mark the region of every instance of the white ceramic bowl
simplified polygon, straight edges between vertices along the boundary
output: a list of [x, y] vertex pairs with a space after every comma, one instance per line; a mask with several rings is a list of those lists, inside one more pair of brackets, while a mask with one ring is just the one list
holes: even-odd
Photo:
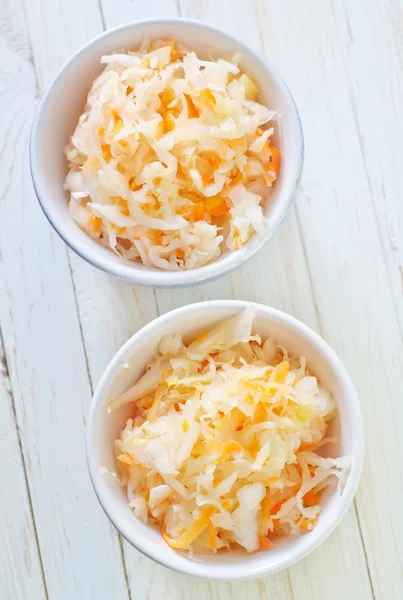
[[[79, 255], [93, 265], [110, 274], [139, 284], [158, 286], [175, 286], [190, 285], [207, 281], [231, 271], [252, 256], [271, 238], [286, 216], [295, 196], [303, 165], [303, 136], [299, 116], [293, 99], [286, 85], [271, 64], [258, 54], [228, 34], [210, 25], [183, 19], [160, 18], [130, 23], [108, 31], [95, 38], [73, 55], [53, 79], [41, 99], [33, 125], [30, 142], [30, 159], [32, 176], [37, 197], [48, 220], [63, 240]], [[228, 252], [210, 264], [190, 271], [166, 272], [122, 259], [109, 250], [99, 245], [79, 228], [69, 216], [67, 196], [63, 190], [63, 185], [67, 172], [67, 163], [63, 150], [75, 128], [79, 117], [83, 111], [87, 95], [93, 80], [101, 71], [100, 56], [125, 48], [132, 48], [139, 45], [147, 32], [153, 38], [168, 37], [179, 41], [203, 55], [209, 53], [218, 57], [225, 54], [239, 52], [243, 55], [242, 68], [251, 75], [260, 87], [260, 100], [282, 116], [274, 140], [281, 150], [282, 160], [281, 172], [265, 211], [268, 221], [264, 232], [256, 236], [241, 250]]]
[[[340, 521], [350, 505], [357, 487], [362, 466], [364, 447], [363, 421], [355, 388], [345, 368], [337, 356], [321, 337], [295, 318], [272, 308], [257, 304], [253, 330], [264, 337], [268, 335], [297, 355], [304, 355], [317, 377], [329, 388], [338, 406], [338, 417], [331, 422], [330, 434], [338, 435], [340, 443], [331, 445], [322, 452], [328, 456], [348, 455], [353, 462], [342, 494], [333, 489], [328, 491], [318, 524], [311, 532], [296, 538], [281, 538], [270, 551], [261, 551], [251, 554], [239, 551], [211, 556], [195, 556], [191, 560], [186, 554], [175, 551], [166, 544], [158, 530], [139, 521], [129, 507], [125, 491], [111, 475], [101, 473], [103, 467], [115, 471], [113, 442], [119, 435], [133, 409], [130, 405], [110, 414], [105, 411], [109, 400], [128, 389], [142, 373], [146, 365], [156, 352], [161, 338], [166, 334], [180, 333], [190, 340], [199, 332], [252, 304], [244, 301], [221, 300], [193, 304], [170, 312], [156, 319], [140, 330], [120, 349], [107, 368], [96, 390], [90, 409], [87, 432], [87, 454], [90, 473], [96, 494], [106, 514], [123, 536], [135, 547], [146, 555], [165, 566], [187, 574], [214, 579], [237, 579], [257, 577], [273, 573], [289, 566], [308, 554], [327, 538]], [[121, 367], [126, 361], [132, 365], [130, 369]]]

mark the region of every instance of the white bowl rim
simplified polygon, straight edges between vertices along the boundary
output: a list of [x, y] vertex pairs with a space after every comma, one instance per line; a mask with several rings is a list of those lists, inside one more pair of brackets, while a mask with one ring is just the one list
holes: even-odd
[[[212, 300], [190, 304], [170, 311], [156, 318], [137, 331], [118, 351], [107, 366], [96, 388], [90, 407], [87, 424], [87, 439], [86, 444], [88, 469], [95, 493], [106, 515], [123, 537], [135, 548], [154, 561], [173, 570], [184, 574], [216, 580], [250, 579], [276, 573], [291, 566], [308, 555], [324, 542], [340, 523], [352, 502], [358, 486], [363, 465], [365, 445], [364, 423], [358, 395], [353, 382], [346, 368], [336, 353], [322, 337], [305, 324], [294, 317], [282, 311], [259, 303], [240, 300]], [[189, 562], [184, 570], [176, 564], [176, 554], [165, 556], [154, 552], [148, 548], [146, 543], [139, 542], [135, 535], [123, 530], [113, 501], [103, 497], [100, 484], [104, 476], [99, 471], [92, 450], [92, 424], [103, 394], [103, 390], [117, 364], [121, 362], [127, 351], [148, 334], [181, 314], [197, 312], [200, 307], [244, 309], [251, 306], [289, 325], [303, 337], [307, 338], [333, 366], [349, 390], [348, 399], [348, 407], [354, 427], [354, 432], [351, 455], [354, 459], [353, 465], [350, 471], [334, 518], [316, 541], [297, 551], [290, 551], [290, 555], [273, 565], [265, 566], [248, 565], [248, 569], [240, 569], [238, 564], [236, 569], [230, 564], [224, 566], [220, 565], [220, 573], [215, 572], [213, 565], [200, 562]]]
[[[83, 259], [93, 266], [115, 277], [146, 286], [163, 287], [179, 287], [195, 285], [211, 281], [230, 272], [254, 256], [275, 235], [287, 216], [293, 204], [302, 174], [304, 159], [304, 140], [301, 119], [294, 99], [287, 85], [277, 70], [265, 56], [224, 30], [211, 24], [195, 20], [176, 17], [158, 17], [130, 22], [107, 30], [94, 37], [75, 52], [59, 69], [48, 84], [39, 102], [33, 121], [29, 142], [29, 161], [34, 190], [41, 208], [50, 224], [67, 246]], [[273, 224], [270, 230], [254, 236], [260, 242], [252, 246], [247, 243], [243, 249], [231, 251], [221, 257], [220, 262], [214, 261], [201, 267], [186, 271], [143, 270], [136, 268], [136, 264], [114, 263], [108, 257], [99, 255], [99, 247], [95, 241], [91, 248], [83, 248], [73, 233], [63, 231], [55, 225], [52, 216], [54, 205], [46, 192], [46, 186], [41, 175], [35, 150], [37, 136], [41, 126], [41, 121], [57, 80], [83, 55], [92, 47], [102, 40], [127, 29], [146, 25], [150, 26], [171, 23], [193, 26], [200, 29], [214, 32], [228, 39], [248, 53], [269, 72], [270, 76], [276, 83], [287, 102], [296, 138], [300, 149], [294, 176], [294, 183], [282, 215]]]

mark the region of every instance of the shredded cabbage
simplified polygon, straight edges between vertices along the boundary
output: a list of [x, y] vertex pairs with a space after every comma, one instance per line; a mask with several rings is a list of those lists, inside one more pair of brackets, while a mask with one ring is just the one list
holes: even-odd
[[274, 130], [266, 125], [275, 118], [275, 113], [256, 101], [258, 90], [254, 82], [239, 69], [239, 54], [228, 60], [201, 60], [195, 53], [170, 40], [158, 40], [141, 49], [101, 57], [101, 63], [107, 66], [92, 84], [85, 109], [65, 151], [70, 167], [64, 186], [70, 194], [70, 215], [88, 235], [124, 258], [167, 270], [193, 269], [215, 259], [227, 248], [231, 250], [241, 248], [257, 232], [262, 232], [265, 222], [262, 208], [280, 168], [280, 152], [269, 142]]
[[130, 505], [138, 518], [159, 526], [166, 542], [174, 548], [201, 552], [228, 549], [238, 545], [251, 552], [261, 548], [269, 548], [276, 536], [293, 535], [311, 530], [317, 522], [321, 507], [321, 492], [336, 477], [342, 486], [349, 471], [349, 458], [325, 458], [315, 451], [333, 438], [325, 438], [328, 421], [335, 415], [335, 404], [328, 391], [308, 369], [305, 359], [291, 356], [269, 338], [263, 342], [259, 335], [252, 335], [254, 309], [248, 309], [220, 323], [210, 331], [201, 333], [187, 347], [179, 334], [163, 337], [159, 351], [142, 377], [124, 394], [110, 403], [109, 411], [132, 401], [133, 413], [115, 444], [117, 469], [122, 487], [126, 487]]

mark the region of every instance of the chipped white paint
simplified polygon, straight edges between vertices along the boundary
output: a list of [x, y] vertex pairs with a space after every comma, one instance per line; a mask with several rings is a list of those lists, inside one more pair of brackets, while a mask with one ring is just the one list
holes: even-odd
[[[0, 25], [0, 136], [2, 166], [0, 174], [0, 320], [8, 368], [0, 379], [0, 598], [67, 600], [186, 599], [333, 600], [342, 598], [398, 600], [403, 586], [403, 527], [400, 515], [403, 498], [403, 483], [400, 466], [403, 453], [399, 424], [403, 422], [402, 386], [403, 372], [403, 245], [402, 170], [398, 164], [403, 127], [398, 111], [403, 102], [402, 31], [403, 15], [397, 0], [336, 1], [255, 0], [30, 0], [3, 1]], [[322, 547], [296, 566], [269, 578], [234, 585], [191, 579], [160, 568], [119, 539], [98, 507], [88, 481], [84, 452], [85, 416], [92, 389], [112, 355], [131, 334], [156, 315], [189, 302], [220, 297], [250, 299], [273, 305], [297, 316], [319, 332], [335, 347], [352, 374], [361, 395], [367, 430], [367, 460], [356, 502], [339, 528]], [[30, 183], [27, 162], [27, 140], [38, 87], [41, 91], [62, 62], [77, 48], [105, 28], [143, 17], [180, 15], [216, 23], [267, 55], [288, 81], [301, 112], [306, 140], [305, 171], [296, 207], [275, 239], [242, 269], [216, 282], [182, 290], [150, 290], [110, 279], [67, 252], [39, 212]]]

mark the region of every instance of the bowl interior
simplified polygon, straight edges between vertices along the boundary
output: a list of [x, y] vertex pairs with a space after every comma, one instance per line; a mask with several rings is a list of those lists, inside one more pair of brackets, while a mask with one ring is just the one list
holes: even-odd
[[[234, 301], [228, 307], [220, 303], [203, 303], [168, 313], [142, 330], [124, 346], [109, 366], [94, 397], [89, 424], [88, 448], [91, 474], [99, 498], [106, 512], [114, 524], [128, 540], [152, 558], [173, 568], [198, 575], [205, 573], [210, 577], [221, 578], [251, 576], [278, 570], [298, 559], [316, 546], [338, 522], [352, 497], [360, 466], [360, 415], [354, 415], [355, 393], [348, 376], [330, 348], [315, 334], [303, 326], [299, 329], [296, 321], [276, 311], [257, 305], [254, 331], [264, 337], [271, 336], [276, 342], [288, 348], [292, 353], [305, 356], [314, 373], [330, 390], [338, 405], [338, 418], [333, 421], [329, 433], [339, 435], [339, 442], [323, 448], [323, 454], [327, 456], [347, 455], [352, 457], [352, 466], [346, 485], [341, 494], [333, 488], [324, 499], [324, 507], [317, 527], [310, 533], [297, 538], [281, 538], [269, 552], [262, 551], [249, 555], [242, 551], [211, 556], [196, 556], [191, 560], [185, 554], [176, 552], [167, 546], [158, 531], [136, 519], [129, 508], [125, 492], [113, 476], [100, 474], [99, 469], [106, 467], [110, 472], [115, 470], [113, 442], [119, 435], [128, 417], [132, 415], [132, 408], [127, 406], [111, 414], [106, 414], [106, 407], [110, 399], [126, 390], [142, 373], [147, 363], [156, 353], [162, 335], [180, 332], [186, 338], [191, 339], [199, 332], [242, 308], [241, 304]], [[123, 362], [129, 363], [131, 368], [123, 368]]]
[[218, 57], [239, 52], [244, 56], [241, 66], [260, 86], [260, 101], [279, 113], [281, 119], [277, 122], [275, 142], [281, 150], [282, 160], [281, 172], [264, 210], [269, 220], [265, 232], [255, 236], [243, 250], [223, 255], [211, 264], [197, 269], [199, 281], [218, 275], [226, 262], [225, 271], [253, 254], [281, 223], [294, 196], [302, 165], [302, 135], [298, 114], [291, 96], [284, 83], [272, 67], [252, 51], [230, 36], [212, 27], [191, 21], [162, 19], [154, 21], [133, 23], [110, 31], [91, 42], [72, 57], [50, 85], [40, 105], [31, 140], [31, 162], [35, 188], [43, 209], [51, 223], [62, 238], [79, 254], [94, 264], [116, 275], [130, 279], [130, 269], [142, 274], [143, 283], [153, 283], [147, 274], [159, 273], [159, 285], [168, 282], [172, 285], [193, 276], [185, 273], [167, 273], [122, 259], [87, 236], [71, 219], [68, 212], [68, 197], [63, 191], [63, 185], [67, 172], [67, 162], [63, 150], [73, 132], [84, 107], [92, 81], [104, 69], [99, 60], [102, 55], [123, 49], [138, 47], [146, 34], [152, 38], [167, 37], [177, 40], [204, 56]]

